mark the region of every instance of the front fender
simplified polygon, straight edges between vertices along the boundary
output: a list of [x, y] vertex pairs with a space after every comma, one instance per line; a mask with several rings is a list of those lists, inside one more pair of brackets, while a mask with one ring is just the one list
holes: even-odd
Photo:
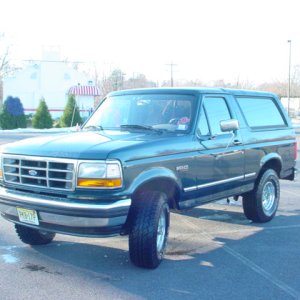
[[151, 168], [144, 171], [139, 174], [132, 182], [129, 188], [129, 193], [132, 194], [140, 187], [143, 185], [155, 180], [161, 180], [165, 179], [174, 182], [174, 184], [180, 189], [178, 190], [182, 190], [182, 186], [181, 182], [174, 172], [171, 170], [167, 168], [161, 167], [154, 167], [156, 168]]

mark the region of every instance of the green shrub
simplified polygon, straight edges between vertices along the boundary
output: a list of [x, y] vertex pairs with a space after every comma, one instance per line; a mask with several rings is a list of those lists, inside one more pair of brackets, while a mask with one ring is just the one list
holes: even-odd
[[[70, 95], [68, 99], [68, 101], [66, 105], [62, 116], [60, 120], [60, 126], [63, 127], [69, 127], [74, 126], [77, 124], [81, 124], [82, 122], [82, 120], [80, 116], [78, 108], [76, 104], [75, 96], [74, 95]], [[74, 108], [75, 106], [75, 110], [74, 112]]]
[[0, 125], [2, 129], [7, 129], [26, 128], [27, 126], [23, 106], [19, 98], [17, 97], [8, 96], [6, 100], [4, 102], [2, 109], [0, 113]]
[[42, 98], [40, 101], [39, 105], [36, 112], [33, 117], [32, 122], [32, 124], [33, 128], [42, 129], [48, 128], [52, 128], [53, 124], [53, 122], [46, 103], [45, 101], [46, 100]]
[[31, 113], [29, 114], [27, 114], [25, 115], [27, 127], [31, 128], [32, 126], [32, 122], [33, 114]]

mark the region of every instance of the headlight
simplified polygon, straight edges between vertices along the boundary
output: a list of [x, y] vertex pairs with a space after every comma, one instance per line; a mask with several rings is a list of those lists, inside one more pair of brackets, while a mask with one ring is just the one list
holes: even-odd
[[120, 163], [117, 161], [110, 161], [106, 162], [84, 162], [80, 163], [78, 171], [77, 187], [82, 187], [111, 188], [118, 188], [122, 186], [122, 172]]

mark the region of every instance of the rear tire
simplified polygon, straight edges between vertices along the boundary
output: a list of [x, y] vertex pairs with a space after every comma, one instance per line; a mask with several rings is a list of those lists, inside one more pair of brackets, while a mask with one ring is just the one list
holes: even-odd
[[54, 238], [55, 237], [55, 233], [40, 230], [24, 226], [19, 224], [15, 224], [15, 229], [19, 237], [23, 243], [31, 245], [42, 245], [50, 243]]
[[154, 191], [148, 191], [140, 194], [138, 200], [137, 198], [132, 208], [133, 210], [131, 215], [132, 221], [129, 236], [129, 252], [131, 261], [137, 266], [144, 268], [153, 269], [159, 266], [162, 260], [166, 249], [170, 219], [169, 205], [168, 204], [166, 195], [160, 192]]
[[277, 174], [273, 169], [268, 169], [262, 174], [255, 185], [254, 190], [250, 192], [243, 196], [243, 205], [244, 213], [246, 217], [254, 222], [262, 223], [270, 221], [275, 215], [279, 204], [280, 194], [280, 186]]

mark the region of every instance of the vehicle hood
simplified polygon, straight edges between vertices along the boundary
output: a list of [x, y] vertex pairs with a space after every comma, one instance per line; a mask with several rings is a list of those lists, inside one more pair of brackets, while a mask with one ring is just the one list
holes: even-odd
[[[64, 134], [46, 135], [42, 137], [37, 137], [23, 140], [5, 145], [1, 147], [1, 152], [7, 154], [48, 157], [80, 159], [103, 159], [112, 158], [109, 154], [118, 154], [118, 156], [122, 153], [130, 153], [134, 156], [134, 151], [140, 149], [147, 147], [149, 144], [150, 148], [157, 153], [160, 148], [159, 152], [164, 151], [169, 147], [167, 141], [162, 143], [162, 140], [169, 140], [168, 135], [151, 132], [135, 132], [135, 133], [124, 131], [102, 131], [100, 132], [77, 132]], [[164, 143], [167, 147], [162, 147]]]

